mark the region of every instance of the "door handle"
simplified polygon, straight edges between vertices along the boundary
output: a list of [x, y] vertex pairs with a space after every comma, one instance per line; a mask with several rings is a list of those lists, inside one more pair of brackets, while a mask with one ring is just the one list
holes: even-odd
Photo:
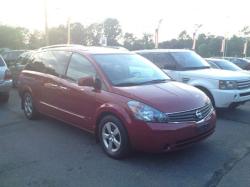
[[57, 88], [58, 86], [58, 85], [51, 83], [46, 83], [45, 82], [44, 87], [51, 88]]
[[58, 87], [62, 90], [68, 90], [68, 88], [64, 86], [60, 86]]

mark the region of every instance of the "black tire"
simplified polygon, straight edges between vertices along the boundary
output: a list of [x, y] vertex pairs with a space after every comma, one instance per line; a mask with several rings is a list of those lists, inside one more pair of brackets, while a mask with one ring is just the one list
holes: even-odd
[[24, 113], [27, 118], [28, 119], [30, 120], [37, 119], [39, 113], [38, 112], [34, 104], [32, 96], [30, 92], [26, 92], [23, 94], [22, 101]]
[[[130, 152], [130, 145], [128, 136], [127, 131], [121, 121], [116, 117], [112, 115], [108, 115], [104, 117], [103, 117], [99, 124], [99, 139], [101, 143], [101, 145], [104, 151], [108, 156], [113, 158], [116, 159], [120, 159], [126, 157]], [[108, 132], [108, 127], [107, 129], [109, 122], [111, 127], [111, 132], [113, 129], [113, 134], [111, 135]], [[120, 142], [120, 146], [116, 146], [115, 139], [116, 141], [116, 142]], [[108, 148], [110, 143], [111, 141], [112, 143], [110, 144], [112, 144], [111, 148]], [[119, 134], [115, 135], [117, 131], [117, 129], [119, 130]], [[110, 137], [108, 138], [107, 139], [107, 135], [108, 133]], [[113, 139], [112, 141], [112, 136], [113, 135]], [[105, 137], [104, 135], [105, 133]]]
[[17, 88], [17, 80], [15, 79], [13, 79], [13, 83], [12, 84], [13, 88]]
[[199, 89], [206, 94], [209, 98], [214, 108], [216, 108], [214, 99], [211, 93], [207, 90], [206, 89], [197, 87]]
[[9, 93], [3, 93], [0, 97], [1, 97], [1, 101], [5, 103], [7, 103], [9, 99]]
[[237, 109], [237, 107], [241, 106], [238, 104], [232, 104], [228, 107], [228, 111], [229, 110], [233, 111]]

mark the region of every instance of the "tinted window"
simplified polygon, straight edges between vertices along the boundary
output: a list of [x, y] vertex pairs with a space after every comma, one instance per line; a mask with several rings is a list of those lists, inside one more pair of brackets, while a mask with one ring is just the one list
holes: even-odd
[[189, 51], [185, 51], [187, 52], [171, 52], [171, 54], [174, 59], [182, 70], [190, 70], [201, 69], [210, 68], [209, 64], [201, 57], [197, 54], [195, 52]]
[[43, 52], [41, 56], [41, 59], [45, 66], [45, 73], [46, 73], [57, 76], [64, 75], [65, 73], [66, 67], [68, 63], [69, 59], [71, 55], [71, 52], [63, 51], [45, 51], [47, 52]]
[[216, 65], [213, 61], [207, 60], [210, 66], [214, 69], [222, 69], [220, 67]]
[[[48, 51], [44, 52], [41, 52], [31, 56], [27, 62], [28, 63], [25, 69], [30, 70], [36, 71], [53, 75], [58, 76], [65, 74], [66, 67], [68, 62], [71, 55], [71, 52], [61, 51]], [[29, 63], [30, 59], [33, 62]]]
[[46, 73], [45, 72], [45, 67], [41, 59], [40, 54], [41, 53], [38, 53], [29, 58], [28, 62], [29, 62], [24, 69], [27, 70], [35, 71], [40, 72]]
[[29, 61], [30, 58], [32, 54], [33, 53], [29, 53], [25, 55], [25, 56], [20, 59], [20, 61], [17, 61], [22, 65], [26, 65]]
[[134, 54], [97, 54], [99, 55], [94, 55], [94, 58], [110, 81], [113, 85], [118, 86], [130, 86], [142, 84], [154, 83], [153, 81], [169, 80], [169, 77], [155, 65], [146, 59], [138, 55]]
[[216, 63], [220, 68], [221, 66], [221, 69], [234, 71], [238, 71], [243, 70], [241, 68], [229, 61], [223, 60], [219, 60], [221, 61], [217, 61], [213, 62]]
[[86, 58], [79, 54], [76, 54], [76, 53], [72, 55], [68, 68], [66, 75], [66, 77], [70, 79], [70, 80], [77, 81], [78, 79], [86, 77], [91, 76], [95, 77], [96, 76], [96, 72], [93, 66]]
[[149, 53], [141, 53], [143, 54], [139, 54], [142, 56], [153, 62], [153, 55]]
[[240, 67], [240, 68], [244, 69], [248, 66], [250, 62], [246, 60], [242, 59], [236, 59], [232, 62], [234, 63]]

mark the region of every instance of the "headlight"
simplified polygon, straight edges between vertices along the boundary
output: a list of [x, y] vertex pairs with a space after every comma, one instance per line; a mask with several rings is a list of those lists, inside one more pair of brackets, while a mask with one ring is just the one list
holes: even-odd
[[161, 123], [167, 122], [167, 114], [164, 113], [159, 111], [158, 110], [137, 101], [129, 101], [128, 104], [128, 106], [133, 113], [136, 119], [138, 119], [146, 122]]
[[236, 81], [232, 81], [220, 80], [219, 83], [219, 89], [226, 90], [230, 90], [237, 89], [237, 85]]

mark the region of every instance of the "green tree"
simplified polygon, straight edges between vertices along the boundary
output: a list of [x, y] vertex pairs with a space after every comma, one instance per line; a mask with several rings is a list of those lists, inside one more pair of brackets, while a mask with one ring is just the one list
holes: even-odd
[[111, 46], [113, 46], [120, 45], [118, 41], [122, 36], [122, 30], [118, 20], [116, 19], [109, 18], [105, 20], [103, 24], [104, 28], [104, 33], [107, 38], [107, 44]]
[[49, 31], [49, 39], [50, 45], [60, 44], [64, 44], [67, 43], [67, 27], [63, 26], [65, 25], [59, 25], [61, 26], [50, 28]]
[[226, 50], [226, 55], [229, 56], [242, 56], [244, 45], [244, 38], [240, 37], [237, 37], [235, 34], [229, 41], [228, 39]]
[[24, 28], [18, 27], [12, 27], [4, 25], [0, 25], [0, 48], [1, 48], [20, 49], [25, 48], [27, 43], [28, 30]]
[[43, 46], [45, 46], [45, 38], [44, 34], [38, 31], [34, 31], [34, 32], [30, 34], [28, 44], [28, 48], [31, 49], [35, 49], [39, 48]]
[[123, 38], [124, 40], [124, 47], [130, 50], [131, 50], [135, 49], [133, 47], [136, 41], [136, 38], [133, 33], [125, 33]]
[[192, 39], [190, 36], [190, 34], [189, 36], [186, 30], [184, 30], [179, 34], [178, 39], [181, 40], [188, 40]]
[[71, 26], [71, 43], [76, 44], [83, 44], [85, 43], [84, 39], [85, 41], [85, 31], [84, 27], [81, 23], [77, 22], [78, 23], [72, 23]]
[[101, 44], [99, 44], [102, 31], [102, 25], [97, 23], [95, 23], [90, 25], [85, 29], [85, 34], [83, 43], [84, 45], [97, 46]]

